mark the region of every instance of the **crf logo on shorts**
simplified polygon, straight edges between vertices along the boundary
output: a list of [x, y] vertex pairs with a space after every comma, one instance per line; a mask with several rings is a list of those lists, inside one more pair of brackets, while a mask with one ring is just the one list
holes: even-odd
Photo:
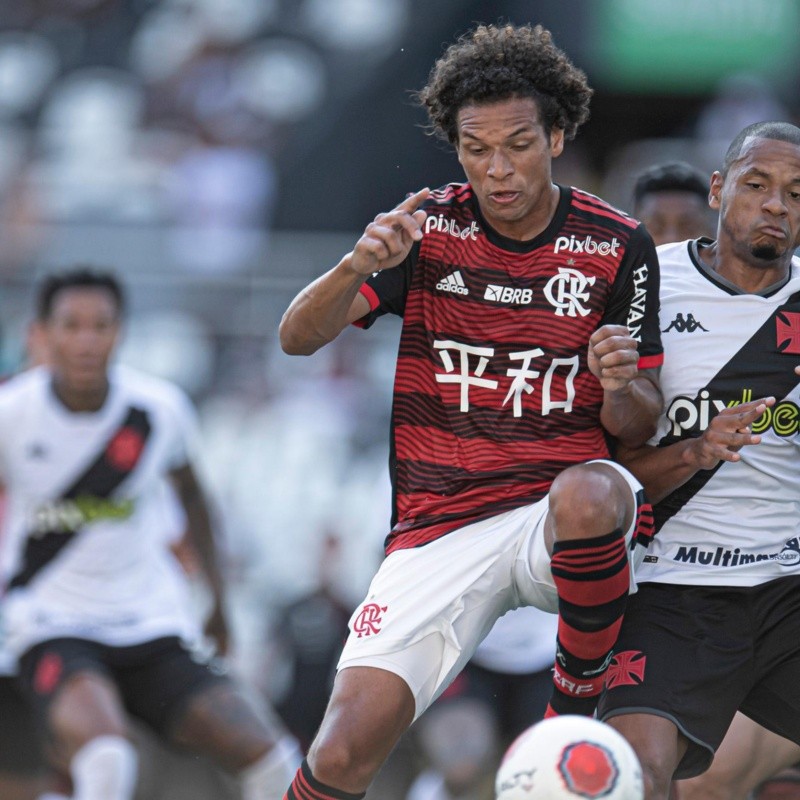
[[358, 637], [373, 635], [379, 633], [381, 629], [382, 619], [382, 614], [387, 611], [387, 606], [381, 606], [376, 603], [366, 603], [355, 618], [352, 625], [352, 630], [356, 633]]
[[606, 673], [606, 687], [610, 689], [617, 686], [630, 685], [638, 685], [644, 682], [645, 675], [646, 657], [641, 651], [630, 650], [621, 652], [616, 654]]

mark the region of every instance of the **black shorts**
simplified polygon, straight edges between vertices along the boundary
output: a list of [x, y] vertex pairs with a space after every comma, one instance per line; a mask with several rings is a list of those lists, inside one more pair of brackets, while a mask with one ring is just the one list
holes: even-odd
[[46, 718], [47, 709], [66, 679], [79, 672], [91, 671], [108, 677], [117, 686], [127, 711], [143, 721], [159, 734], [168, 737], [191, 699], [209, 686], [229, 680], [212, 663], [195, 655], [176, 637], [167, 637], [132, 646], [116, 647], [77, 638], [60, 638], [40, 643], [25, 653], [20, 660], [20, 677], [42, 718]]
[[33, 707], [15, 678], [8, 676], [0, 676], [0, 772], [29, 777], [41, 774], [46, 770], [42, 731], [39, 727]]
[[791, 576], [752, 587], [701, 587], [652, 583], [640, 584], [639, 591], [630, 598], [604, 691], [598, 706], [598, 717], [604, 720], [625, 713], [650, 713], [670, 719], [689, 740], [689, 747], [673, 777], [679, 780], [705, 772], [737, 709], [764, 727], [800, 744], [800, 577]]

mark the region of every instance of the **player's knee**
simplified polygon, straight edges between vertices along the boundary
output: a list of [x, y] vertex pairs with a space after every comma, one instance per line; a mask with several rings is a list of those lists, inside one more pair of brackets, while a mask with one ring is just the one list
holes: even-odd
[[671, 764], [668, 769], [667, 766], [657, 760], [655, 761], [640, 757], [645, 791], [645, 800], [669, 800], [670, 792], [672, 769]]
[[633, 502], [631, 492], [621, 475], [611, 467], [595, 464], [585, 464], [571, 467], [559, 474], [553, 482], [549, 495], [550, 511], [554, 518], [557, 530], [569, 537], [601, 535], [624, 525], [627, 518], [631, 515]]
[[330, 736], [321, 738], [314, 742], [307, 756], [308, 763], [315, 778], [328, 786], [345, 789], [355, 786], [359, 787], [369, 785], [381, 766], [381, 760], [364, 747], [358, 746], [339, 737]]

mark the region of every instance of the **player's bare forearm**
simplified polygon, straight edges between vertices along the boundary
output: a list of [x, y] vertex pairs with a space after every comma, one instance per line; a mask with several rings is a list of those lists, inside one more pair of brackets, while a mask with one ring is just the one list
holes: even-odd
[[663, 397], [657, 382], [657, 371], [649, 370], [640, 373], [619, 390], [605, 390], [603, 404], [601, 410], [601, 421], [605, 429], [619, 441], [628, 447], [636, 447], [644, 443], [655, 433], [657, 420], [662, 409]]
[[366, 228], [352, 250], [331, 270], [311, 284], [298, 295], [287, 310], [280, 324], [280, 342], [285, 352], [294, 355], [309, 355], [338, 336], [346, 326], [368, 313], [370, 304], [358, 291], [370, 274], [399, 266], [408, 255], [414, 243], [421, 241], [426, 213], [419, 208], [429, 195], [429, 189], [425, 188], [409, 196], [389, 212], [379, 214]]
[[685, 451], [692, 447], [691, 441], [686, 440], [662, 448], [645, 445], [633, 449], [622, 444], [617, 449], [616, 459], [624, 466], [643, 484], [648, 500], [652, 503], [657, 503], [686, 482], [699, 470], [699, 466], [690, 462], [686, 457]]
[[191, 467], [187, 465], [172, 472], [171, 477], [186, 516], [187, 526], [191, 544], [194, 549], [215, 604], [222, 605], [224, 596], [224, 582], [219, 561], [218, 547], [210, 512], [204, 493]]
[[368, 302], [358, 293], [367, 276], [359, 273], [351, 268], [351, 254], [347, 254], [336, 266], [310, 284], [297, 295], [284, 314], [279, 327], [281, 347], [289, 355], [310, 355], [337, 337], [346, 326], [369, 311]]

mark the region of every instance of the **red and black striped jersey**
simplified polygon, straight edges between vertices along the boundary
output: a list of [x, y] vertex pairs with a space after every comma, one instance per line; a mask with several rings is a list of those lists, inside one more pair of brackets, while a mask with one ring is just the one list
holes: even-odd
[[423, 237], [400, 266], [372, 275], [361, 289], [372, 311], [356, 323], [365, 328], [386, 312], [404, 317], [396, 369], [392, 418], [391, 468], [394, 503], [392, 529], [386, 541], [387, 551], [425, 544], [461, 526], [543, 498], [557, 474], [570, 465], [610, 455], [600, 418], [603, 390], [586, 365], [589, 336], [603, 324], [626, 324], [639, 343], [640, 368], [660, 366], [662, 351], [658, 321], [658, 264], [652, 240], [638, 222], [590, 193], [563, 186], [554, 219], [540, 235], [525, 243], [501, 236], [485, 222], [469, 184], [451, 184], [433, 192], [423, 207], [427, 214]]

